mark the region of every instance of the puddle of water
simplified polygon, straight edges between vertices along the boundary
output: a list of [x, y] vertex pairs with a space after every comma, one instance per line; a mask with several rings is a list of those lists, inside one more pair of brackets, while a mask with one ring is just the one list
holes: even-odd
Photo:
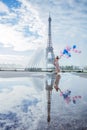
[[35, 72], [35, 76], [11, 78], [0, 78], [0, 130], [44, 130], [42, 129], [51, 130], [79, 130], [81, 129], [86, 130], [87, 128], [87, 93], [86, 95], [87, 89], [87, 79], [73, 75], [69, 73], [64, 73], [60, 75], [55, 75], [50, 73], [42, 74], [40, 75], [43, 75], [42, 78], [40, 76], [36, 76]]

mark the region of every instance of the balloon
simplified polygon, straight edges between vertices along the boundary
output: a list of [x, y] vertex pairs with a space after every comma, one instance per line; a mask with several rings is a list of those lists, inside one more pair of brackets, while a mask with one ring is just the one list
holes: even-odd
[[78, 50], [78, 53], [80, 53], [82, 52]]
[[71, 46], [73, 47], [67, 46], [66, 47], [63, 51], [60, 52], [60, 59], [62, 56], [66, 56], [66, 58], [67, 58], [71, 57], [71, 53], [70, 52], [72, 51], [76, 53], [81, 53], [81, 51], [76, 49], [77, 48], [76, 45]]
[[78, 98], [83, 98], [80, 96], [78, 96]]
[[[72, 100], [73, 105], [74, 103], [75, 105], [77, 100], [83, 98], [80, 96], [76, 96], [72, 97], [71, 95], [71, 91], [69, 90], [64, 91], [66, 92], [60, 91], [60, 96], [63, 96], [63, 98], [68, 105]], [[60, 89], [59, 88], [59, 90], [60, 90]]]
[[73, 49], [77, 48], [76, 47], [76, 45], [73, 45]]
[[76, 100], [74, 99], [73, 98], [73, 103], [76, 104]]
[[74, 49], [76, 50], [72, 50], [76, 53], [81, 53], [81, 51]]
[[67, 54], [69, 52], [65, 49], [64, 48], [63, 54]]
[[68, 53], [68, 56], [71, 57], [71, 55], [72, 54]]

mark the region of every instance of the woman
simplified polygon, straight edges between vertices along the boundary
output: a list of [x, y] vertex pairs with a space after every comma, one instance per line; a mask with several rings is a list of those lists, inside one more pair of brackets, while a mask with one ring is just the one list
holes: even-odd
[[60, 71], [59, 62], [58, 62], [60, 58], [57, 56], [54, 61], [55, 69], [56, 69], [56, 73], [59, 73]]

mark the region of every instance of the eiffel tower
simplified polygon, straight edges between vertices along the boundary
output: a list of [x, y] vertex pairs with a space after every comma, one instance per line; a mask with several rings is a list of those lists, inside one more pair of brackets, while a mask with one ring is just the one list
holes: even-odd
[[55, 56], [53, 50], [52, 43], [51, 30], [51, 22], [52, 20], [49, 14], [48, 23], [48, 41], [46, 51], [46, 68], [54, 68], [54, 60]]

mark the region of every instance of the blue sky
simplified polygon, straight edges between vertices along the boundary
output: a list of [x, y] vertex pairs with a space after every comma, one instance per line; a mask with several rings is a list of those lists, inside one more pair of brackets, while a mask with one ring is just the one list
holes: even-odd
[[[66, 59], [68, 58], [63, 57], [60, 61], [60, 65], [78, 65], [83, 66], [87, 65], [87, 59], [86, 61], [87, 51], [87, 4], [87, 0], [43, 0], [45, 1], [39, 0], [1, 0], [0, 3], [0, 63], [18, 63], [22, 64], [25, 63], [25, 64], [29, 63], [29, 60], [35, 52], [39, 51], [41, 48], [45, 49], [47, 44], [48, 34], [48, 20], [49, 12], [50, 12], [52, 20], [52, 41], [55, 55], [60, 55], [60, 51], [64, 49], [67, 46], [71, 46], [76, 45], [78, 50], [79, 49], [83, 52], [79, 54], [73, 53], [71, 57], [71, 58]], [[39, 53], [37, 57], [39, 57]]]

